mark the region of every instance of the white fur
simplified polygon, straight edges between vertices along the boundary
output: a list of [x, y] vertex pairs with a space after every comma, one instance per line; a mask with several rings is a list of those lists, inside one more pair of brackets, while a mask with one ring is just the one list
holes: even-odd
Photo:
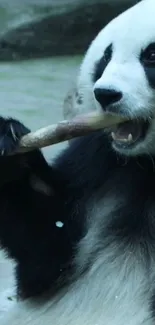
[[140, 259], [141, 253], [137, 257], [133, 251], [124, 251], [124, 254], [113, 242], [104, 255], [98, 257], [92, 268], [84, 277], [79, 279], [59, 300], [55, 305], [52, 301], [44, 305], [34, 305], [30, 302], [18, 304], [17, 308], [12, 308], [13, 312], [9, 314], [7, 319], [1, 321], [1, 325], [75, 325], [132, 325], [153, 325], [149, 309], [149, 298], [151, 298], [151, 289], [149, 281], [146, 281], [146, 276], [142, 261]]
[[[155, 117], [155, 91], [150, 86], [148, 82], [143, 68], [139, 59], [142, 49], [145, 49], [151, 42], [155, 42], [155, 0], [144, 0], [110, 22], [98, 35], [89, 48], [83, 61], [78, 81], [78, 87], [79, 93], [83, 99], [83, 105], [79, 106], [78, 111], [83, 111], [101, 109], [99, 104], [94, 97], [94, 88], [98, 87], [102, 88], [114, 89], [123, 92], [123, 98], [117, 106], [121, 107], [125, 107], [129, 115], [133, 118], [137, 117], [149, 118], [152, 113]], [[152, 125], [145, 139], [145, 141], [140, 143], [131, 150], [133, 152], [126, 150], [122, 153], [136, 155], [145, 152], [151, 154], [155, 152], [155, 148], [154, 144], [155, 138], [155, 122], [153, 119]], [[105, 50], [111, 43], [113, 44], [113, 52], [112, 59], [107, 66], [100, 79], [93, 85], [92, 76], [95, 65], [103, 55]]]

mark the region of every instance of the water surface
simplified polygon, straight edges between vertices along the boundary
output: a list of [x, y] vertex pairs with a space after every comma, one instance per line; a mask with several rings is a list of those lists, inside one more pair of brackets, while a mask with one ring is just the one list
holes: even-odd
[[[0, 114], [4, 116], [11, 116], [19, 119], [31, 129], [34, 130], [56, 122], [63, 118], [62, 112], [63, 100], [72, 82], [76, 77], [77, 70], [81, 61], [81, 57], [63, 57], [59, 58], [44, 59], [12, 63], [0, 63]], [[48, 157], [50, 152], [55, 153], [56, 149], [61, 147], [64, 145], [58, 144], [44, 150]]]

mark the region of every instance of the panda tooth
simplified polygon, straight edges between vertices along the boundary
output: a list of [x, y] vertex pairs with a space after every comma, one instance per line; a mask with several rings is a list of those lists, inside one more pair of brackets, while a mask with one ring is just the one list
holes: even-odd
[[115, 140], [116, 140], [116, 136], [114, 132], [111, 132], [112, 139]]
[[[132, 142], [133, 141], [133, 137], [131, 133], [130, 133], [127, 138], [123, 138], [119, 139], [119, 141], [124, 142]], [[114, 132], [111, 132], [112, 139], [115, 141], [118, 140], [118, 139], [115, 134]]]
[[133, 139], [133, 137], [131, 133], [128, 135], [128, 140], [130, 143]]

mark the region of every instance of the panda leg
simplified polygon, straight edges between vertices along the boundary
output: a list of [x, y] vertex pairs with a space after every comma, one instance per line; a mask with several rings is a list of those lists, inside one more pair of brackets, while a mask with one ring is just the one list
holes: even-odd
[[[29, 131], [26, 127], [19, 122], [13, 119], [5, 119], [0, 116], [0, 210], [0, 245], [7, 251], [8, 255], [16, 261], [17, 265], [16, 272], [17, 290], [20, 297], [25, 298], [40, 295], [55, 285], [58, 278], [63, 274], [63, 270], [68, 262], [72, 252], [72, 245], [69, 234], [69, 227], [65, 226], [62, 228], [57, 227], [57, 221], [64, 223], [65, 218], [63, 197], [61, 190], [63, 187], [56, 172], [46, 162], [40, 151], [34, 151], [30, 153], [23, 154], [9, 155], [16, 149], [19, 139]], [[48, 191], [44, 191], [39, 184], [44, 184]]]

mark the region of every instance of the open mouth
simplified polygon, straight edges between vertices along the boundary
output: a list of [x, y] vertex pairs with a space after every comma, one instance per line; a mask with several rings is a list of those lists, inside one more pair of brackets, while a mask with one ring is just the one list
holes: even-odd
[[141, 119], [137, 120], [130, 120], [123, 123], [119, 124], [114, 128], [111, 131], [111, 136], [113, 140], [113, 142], [115, 146], [120, 148], [127, 149], [131, 148], [136, 145], [137, 145], [138, 142], [143, 141], [147, 133], [150, 123], [150, 121]]

